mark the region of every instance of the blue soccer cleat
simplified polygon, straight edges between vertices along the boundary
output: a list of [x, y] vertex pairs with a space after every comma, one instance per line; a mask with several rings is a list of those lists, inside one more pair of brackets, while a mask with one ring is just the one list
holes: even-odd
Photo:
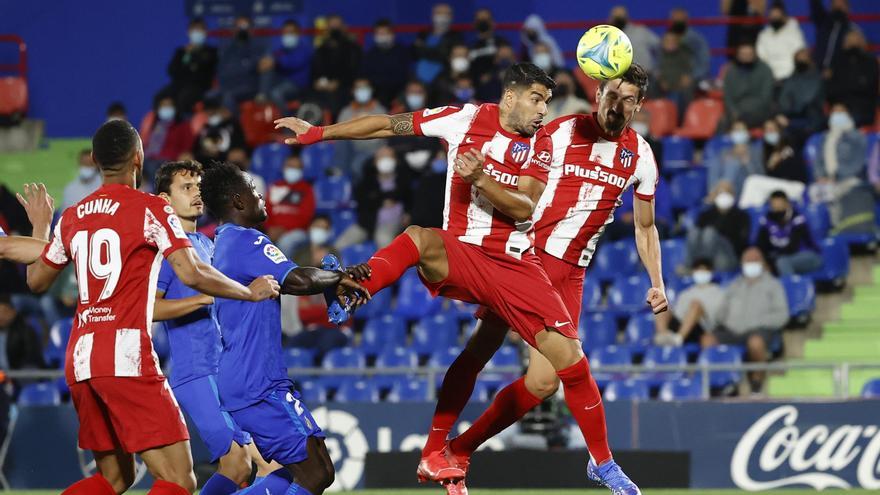
[[606, 463], [601, 466], [597, 466], [594, 461], [590, 458], [587, 471], [588, 477], [593, 481], [610, 489], [613, 495], [641, 495], [639, 488], [629, 478], [617, 464], [612, 460]]
[[[340, 325], [348, 320], [350, 316], [346, 306], [342, 304], [336, 294], [335, 287], [324, 290], [324, 295], [327, 305], [328, 317], [330, 322], [336, 325]], [[337, 271], [341, 270], [341, 265], [337, 257], [332, 254], [327, 254], [322, 260], [322, 269], [330, 271]]]

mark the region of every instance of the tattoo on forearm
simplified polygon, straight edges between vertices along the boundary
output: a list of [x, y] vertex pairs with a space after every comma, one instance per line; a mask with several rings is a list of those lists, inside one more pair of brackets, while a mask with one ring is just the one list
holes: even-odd
[[413, 113], [405, 113], [391, 116], [391, 120], [392, 132], [396, 135], [413, 135]]

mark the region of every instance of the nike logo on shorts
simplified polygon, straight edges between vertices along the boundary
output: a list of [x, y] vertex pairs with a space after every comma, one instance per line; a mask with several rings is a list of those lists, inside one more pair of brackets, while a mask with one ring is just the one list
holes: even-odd
[[556, 321], [554, 325], [554, 326], [558, 328], [559, 327], [570, 324], [570, 321], [561, 322], [557, 321]]

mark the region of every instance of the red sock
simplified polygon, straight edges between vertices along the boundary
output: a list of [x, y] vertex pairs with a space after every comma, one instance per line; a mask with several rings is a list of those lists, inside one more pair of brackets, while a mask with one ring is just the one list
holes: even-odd
[[438, 400], [427, 441], [423, 449], [423, 456], [440, 449], [444, 446], [449, 432], [458, 418], [462, 410], [467, 403], [473, 391], [477, 376], [485, 364], [481, 359], [465, 349], [450, 366], [445, 375], [440, 389], [438, 393]]
[[530, 410], [542, 402], [542, 399], [535, 396], [526, 389], [524, 376], [500, 390], [486, 411], [462, 434], [453, 440], [450, 446], [455, 453], [472, 453], [484, 442], [496, 435], [517, 421]]
[[193, 495], [182, 487], [174, 483], [157, 479], [150, 490], [146, 495]]
[[62, 492], [62, 495], [116, 495], [115, 491], [109, 482], [100, 474], [96, 474], [92, 476], [79, 481], [70, 486]]
[[407, 269], [417, 264], [420, 257], [419, 251], [409, 235], [404, 233], [399, 235], [387, 246], [379, 250], [369, 259], [368, 264], [372, 270], [370, 279], [360, 283], [372, 295], [397, 281]]
[[611, 452], [608, 444], [604, 409], [597, 385], [591, 374], [587, 359], [585, 357], [573, 365], [557, 372], [563, 385], [566, 403], [581, 430], [589, 450], [597, 465], [611, 458]]

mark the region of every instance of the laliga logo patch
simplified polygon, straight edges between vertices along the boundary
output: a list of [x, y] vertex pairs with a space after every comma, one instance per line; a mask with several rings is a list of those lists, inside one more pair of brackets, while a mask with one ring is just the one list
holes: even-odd
[[277, 264], [287, 261], [286, 256], [277, 247], [272, 244], [265, 244], [263, 251], [265, 256], [274, 263]]
[[440, 107], [432, 108], [423, 110], [422, 115], [424, 117], [428, 117], [432, 115], [438, 114], [450, 107], [446, 106], [442, 106]]
[[[186, 239], [187, 238], [186, 234], [178, 217], [174, 215], [172, 209], [172, 214], [169, 215], [167, 220], [175, 236], [182, 239]], [[171, 208], [170, 207], [165, 208]]]
[[168, 214], [170, 215], [175, 213], [173, 209], [170, 205], [166, 205], [163, 207], [163, 211]]

